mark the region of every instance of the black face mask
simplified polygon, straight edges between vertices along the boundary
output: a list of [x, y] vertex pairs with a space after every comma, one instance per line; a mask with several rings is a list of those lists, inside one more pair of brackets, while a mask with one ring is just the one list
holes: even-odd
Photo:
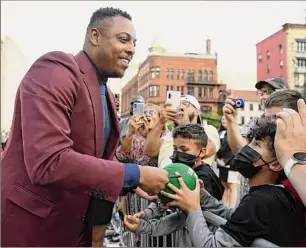
[[192, 155], [182, 152], [178, 151], [174, 151], [172, 156], [169, 158], [171, 159], [173, 163], [181, 163], [186, 165], [190, 167], [194, 166], [196, 162], [196, 161], [199, 156]]
[[[263, 165], [255, 168], [254, 164], [257, 160], [262, 159], [260, 154], [249, 146], [247, 145], [246, 145], [238, 152], [234, 158], [233, 163], [231, 167], [239, 172], [243, 177], [251, 179], [252, 178], [261, 170]], [[263, 160], [265, 163], [264, 165], [268, 164]]]

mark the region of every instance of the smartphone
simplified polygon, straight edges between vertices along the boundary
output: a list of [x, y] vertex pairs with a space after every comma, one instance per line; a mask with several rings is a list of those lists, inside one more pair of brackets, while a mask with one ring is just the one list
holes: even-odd
[[167, 91], [166, 102], [167, 104], [171, 104], [174, 109], [177, 109], [179, 106], [180, 105], [181, 93], [180, 91]]
[[144, 113], [144, 103], [139, 102], [135, 102], [133, 105], [133, 115], [143, 115]]

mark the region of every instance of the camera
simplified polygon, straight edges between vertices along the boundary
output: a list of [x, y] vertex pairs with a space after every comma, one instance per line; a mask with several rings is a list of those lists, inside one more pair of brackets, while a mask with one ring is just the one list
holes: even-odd
[[234, 103], [233, 108], [234, 106], [234, 110], [235, 109], [241, 108], [244, 109], [245, 105], [245, 103], [244, 99], [233, 99]]

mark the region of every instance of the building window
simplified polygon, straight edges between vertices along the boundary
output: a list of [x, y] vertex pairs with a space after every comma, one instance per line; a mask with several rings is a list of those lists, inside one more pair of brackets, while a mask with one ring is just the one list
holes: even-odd
[[281, 60], [280, 59], [279, 64], [280, 69], [283, 69], [283, 60]]
[[166, 71], [166, 78], [169, 79], [169, 68], [167, 68]]
[[180, 74], [180, 79], [183, 80], [184, 78], [184, 71], [185, 70], [181, 69]]
[[151, 69], [151, 79], [154, 79], [155, 77], [155, 69], [153, 66]]
[[176, 91], [180, 91], [180, 86], [177, 86]]
[[241, 116], [241, 125], [244, 125], [245, 123], [245, 117], [243, 116]]
[[213, 73], [211, 70], [208, 75], [208, 81], [211, 81], [209, 82], [213, 81]]
[[207, 113], [211, 113], [212, 112], [212, 108], [209, 106], [202, 106], [200, 107], [201, 111], [202, 112]]
[[180, 91], [182, 96], [183, 94], [184, 96], [184, 86], [178, 86], [177, 89], [177, 91]]
[[306, 67], [306, 59], [302, 59], [298, 58], [297, 61], [297, 66], [300, 67]]
[[296, 73], [295, 76], [295, 87], [299, 88], [304, 86], [305, 83], [306, 85], [306, 76], [304, 74], [300, 73]]
[[149, 88], [149, 97], [158, 97], [160, 93], [159, 86], [157, 85], [151, 85]]
[[203, 72], [203, 81], [207, 81], [208, 77], [208, 74], [206, 70]]
[[193, 83], [194, 81], [194, 75], [193, 71], [191, 71], [193, 72], [189, 71], [187, 77], [188, 83]]
[[213, 96], [213, 88], [209, 88], [209, 98], [211, 98], [212, 100]]
[[270, 73], [270, 66], [271, 65], [267, 64], [267, 73]]
[[198, 81], [202, 81], [202, 71], [200, 69], [198, 72]]
[[253, 111], [253, 104], [248, 105], [250, 106], [250, 111]]
[[166, 86], [166, 91], [172, 91], [173, 90], [173, 86]]
[[208, 97], [207, 89], [208, 91], [207, 87], [204, 87], [204, 92], [203, 97], [206, 98]]
[[174, 77], [173, 73], [173, 69], [171, 67], [170, 72], [170, 79], [173, 79], [173, 75]]
[[283, 54], [283, 48], [282, 44], [279, 44], [279, 54]]
[[188, 86], [187, 91], [188, 89], [188, 93], [186, 94], [193, 96], [194, 96], [194, 87], [190, 86]]
[[180, 71], [181, 70], [177, 69], [177, 74], [175, 75], [177, 75], [176, 79], [179, 80], [180, 78]]
[[260, 104], [258, 104], [258, 110], [261, 111], [262, 109], [262, 105]]
[[306, 42], [302, 41], [298, 41], [296, 42], [297, 50], [296, 48], [297, 52], [306, 52]]
[[156, 77], [156, 78], [160, 78], [160, 67], [156, 67], [155, 71]]
[[260, 53], [258, 56], [258, 61], [261, 62], [262, 60], [262, 55]]
[[267, 60], [271, 59], [270, 58], [270, 51], [268, 49], [266, 54], [267, 56]]
[[202, 87], [199, 87], [198, 90], [198, 98], [201, 99], [202, 97], [202, 89], [203, 91]]

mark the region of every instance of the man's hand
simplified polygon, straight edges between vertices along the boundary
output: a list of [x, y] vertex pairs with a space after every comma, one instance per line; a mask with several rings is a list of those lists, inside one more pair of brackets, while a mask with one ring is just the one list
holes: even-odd
[[287, 161], [294, 153], [299, 152], [306, 152], [306, 108], [305, 103], [303, 99], [298, 99], [298, 109], [299, 113], [298, 113], [292, 109], [285, 109], [281, 112], [277, 114], [278, 119], [276, 121], [277, 125], [277, 129], [275, 139], [275, 149], [278, 160], [283, 167], [284, 167]]
[[137, 187], [134, 191], [138, 196], [149, 201], [155, 201], [159, 198], [158, 197], [157, 195], [152, 195], [152, 196], [147, 194], [146, 192], [141, 189], [142, 188]]
[[150, 195], [156, 195], [162, 190], [165, 188], [169, 181], [168, 174], [166, 171], [160, 168], [153, 167], [149, 166], [139, 166], [140, 170], [140, 180], [139, 187]]
[[234, 105], [233, 96], [228, 96], [226, 100], [222, 110], [223, 112], [223, 114], [228, 124], [234, 123], [237, 122], [238, 111], [233, 107]]
[[200, 196], [204, 195], [205, 194], [205, 190], [204, 183], [201, 179], [199, 179], [200, 189]]
[[[176, 194], [169, 194], [164, 191], [160, 192], [165, 196], [173, 200], [172, 202], [168, 203], [168, 206], [173, 206], [178, 207], [187, 213], [190, 213], [197, 210], [201, 209], [200, 204], [200, 183], [198, 179], [196, 183], [196, 188], [192, 191], [188, 188], [181, 177], [179, 177], [178, 180], [180, 184], [181, 188], [181, 189], [176, 188], [174, 185], [170, 184], [166, 185]], [[176, 175], [180, 175], [177, 172]]]
[[141, 219], [143, 219], [145, 216], [145, 212], [143, 211], [141, 211], [139, 212], [135, 214], [134, 213], [134, 217]]
[[134, 232], [139, 228], [141, 223], [140, 219], [135, 216], [127, 215], [125, 215], [124, 219], [124, 223], [128, 230], [131, 230], [129, 231]]
[[160, 116], [160, 122], [161, 124], [165, 124], [167, 121], [168, 120], [174, 121], [176, 120], [177, 112], [176, 110], [172, 108], [171, 104], [166, 104], [162, 110], [161, 109]]

